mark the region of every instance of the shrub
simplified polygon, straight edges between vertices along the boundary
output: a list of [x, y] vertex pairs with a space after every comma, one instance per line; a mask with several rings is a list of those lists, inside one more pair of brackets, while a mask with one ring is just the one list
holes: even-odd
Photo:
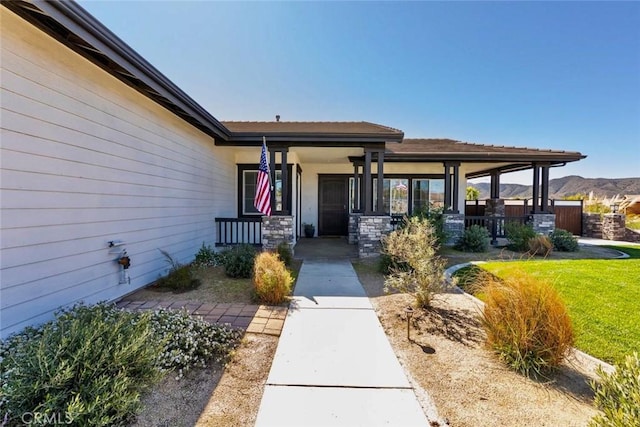
[[277, 247], [277, 252], [279, 257], [284, 263], [286, 267], [291, 267], [293, 260], [293, 254], [290, 245], [286, 242], [281, 242]]
[[205, 266], [205, 267], [217, 265], [216, 258], [216, 254], [214, 250], [209, 246], [205, 246], [205, 243], [203, 242], [201, 247], [197, 253], [196, 252], [194, 263], [198, 266]]
[[528, 254], [536, 256], [536, 255], [545, 257], [550, 254], [553, 248], [553, 244], [549, 238], [544, 235], [538, 235], [528, 240], [528, 246], [529, 249]]
[[640, 359], [637, 352], [626, 357], [624, 363], [616, 368], [613, 373], [606, 373], [599, 366], [598, 370], [599, 382], [592, 382], [591, 386], [595, 392], [595, 403], [604, 413], [594, 417], [589, 424], [589, 427], [623, 427], [640, 426]]
[[223, 264], [226, 275], [233, 278], [248, 278], [252, 277], [255, 258], [256, 258], [256, 251], [253, 246], [246, 244], [242, 244], [233, 247], [225, 251], [222, 257]]
[[579, 247], [577, 238], [573, 236], [573, 234], [568, 231], [561, 229], [555, 229], [549, 236], [553, 244], [554, 250], [568, 252], [574, 252], [579, 250]]
[[164, 343], [163, 349], [158, 354], [157, 361], [160, 368], [165, 371], [175, 369], [178, 373], [178, 377], [182, 377], [183, 373], [194, 367], [206, 367], [207, 362], [214, 360], [219, 361], [224, 359], [237, 344], [242, 336], [241, 332], [225, 325], [212, 324], [199, 317], [190, 316], [187, 310], [179, 310], [159, 309], [152, 313], [150, 322], [156, 341]]
[[267, 252], [263, 252], [256, 257], [254, 276], [254, 282], [256, 294], [261, 301], [268, 304], [278, 304], [284, 301], [291, 291], [291, 287], [293, 280], [290, 273], [286, 268], [284, 264], [279, 258], [277, 254]]
[[455, 245], [455, 249], [466, 252], [485, 252], [488, 250], [490, 239], [487, 229], [478, 225], [473, 225], [464, 230], [463, 234], [458, 240]]
[[193, 271], [191, 266], [183, 265], [178, 262], [167, 252], [160, 249], [158, 250], [164, 255], [169, 266], [169, 270], [167, 276], [161, 277], [156, 281], [156, 287], [169, 289], [175, 292], [184, 292], [188, 290], [197, 288], [201, 283], [198, 279], [193, 277]]
[[558, 366], [573, 346], [573, 329], [565, 306], [558, 293], [551, 285], [520, 272], [502, 281], [490, 275], [483, 276], [484, 282], [481, 291], [484, 295], [485, 305], [482, 315], [482, 322], [487, 335], [487, 344], [513, 369], [523, 374], [536, 377]]
[[508, 248], [515, 251], [525, 252], [529, 250], [528, 243], [530, 239], [536, 237], [536, 233], [531, 225], [518, 223], [519, 222], [507, 222], [505, 226], [506, 237], [509, 242]]
[[427, 219], [418, 217], [412, 217], [407, 220], [405, 226], [382, 238], [383, 251], [399, 264], [401, 268], [391, 267], [391, 274], [385, 278], [385, 291], [396, 290], [413, 295], [418, 307], [428, 307], [435, 293], [443, 291], [447, 285], [444, 273], [445, 261], [436, 254], [438, 247], [435, 229]]
[[444, 208], [430, 204], [428, 207], [414, 211], [412, 217], [416, 217], [420, 219], [427, 219], [433, 229], [433, 233], [435, 237], [435, 244], [439, 247], [447, 241], [448, 235], [445, 229], [444, 218]]
[[79, 305], [57, 313], [55, 320], [37, 328], [29, 328], [23, 333], [10, 337], [0, 348], [0, 365], [2, 387], [0, 391], [0, 400], [10, 419], [9, 424], [20, 424], [22, 413], [40, 414], [45, 417], [60, 415], [65, 422], [69, 421], [76, 425], [125, 425], [140, 407], [139, 394], [150, 386], [160, 375], [156, 362], [158, 354], [161, 350], [161, 343], [153, 338], [149, 313], [130, 313], [119, 310], [110, 305], [100, 304], [90, 307]]

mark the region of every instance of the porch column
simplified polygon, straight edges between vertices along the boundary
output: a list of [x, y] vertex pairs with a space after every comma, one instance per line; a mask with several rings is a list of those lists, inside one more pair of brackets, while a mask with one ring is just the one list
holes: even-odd
[[493, 171], [491, 173], [490, 194], [490, 198], [493, 199], [498, 199], [501, 197], [499, 196], [500, 190], [500, 175], [499, 171]]
[[372, 204], [372, 194], [371, 163], [372, 153], [370, 149], [365, 149], [364, 175], [362, 185], [362, 190], [364, 194], [364, 205], [362, 208], [365, 215], [370, 215], [373, 213]]
[[[460, 162], [445, 162], [444, 164], [445, 170], [444, 187], [444, 195], [445, 213], [459, 213], [459, 170]], [[453, 176], [451, 170], [453, 167]], [[451, 182], [453, 177], [453, 183]]]
[[549, 197], [549, 173], [550, 165], [546, 164], [541, 167], [541, 178], [542, 180], [540, 212], [545, 213], [549, 213], [548, 199]]
[[459, 213], [459, 169], [460, 163], [452, 163], [453, 169], [453, 213]]
[[281, 215], [290, 215], [291, 211], [288, 202], [288, 175], [287, 154], [289, 148], [285, 147], [280, 150], [281, 152], [281, 167], [282, 185], [282, 189], [281, 193], [282, 197], [282, 206]]
[[272, 213], [275, 213], [276, 209], [275, 185], [276, 179], [276, 152], [274, 148], [268, 147], [269, 152], [270, 156], [270, 163], [271, 195], [271, 209]]
[[540, 176], [539, 167], [537, 163], [533, 163], [533, 179], [532, 210], [531, 212], [535, 214], [539, 212], [539, 198]]
[[375, 212], [380, 215], [384, 214], [383, 192], [384, 182], [384, 171], [383, 173], [384, 165], [384, 150], [379, 150], [377, 153], [377, 202]]
[[359, 188], [360, 186], [359, 182], [360, 172], [360, 168], [362, 165], [362, 163], [354, 161], [353, 163], [354, 165], [354, 203], [353, 212], [359, 212], [361, 209], [363, 204], [362, 199], [362, 192], [359, 192]]
[[[288, 176], [287, 157], [288, 147], [269, 147], [271, 179], [272, 189], [272, 194], [271, 203], [272, 213], [280, 215], [290, 215], [290, 207], [288, 203]], [[279, 151], [281, 159], [280, 165], [281, 177], [281, 182], [282, 210], [276, 210], [276, 199], [275, 195], [276, 177], [276, 156]]]
[[444, 163], [445, 172], [444, 179], [444, 213], [451, 213], [451, 181], [450, 168], [448, 163]]

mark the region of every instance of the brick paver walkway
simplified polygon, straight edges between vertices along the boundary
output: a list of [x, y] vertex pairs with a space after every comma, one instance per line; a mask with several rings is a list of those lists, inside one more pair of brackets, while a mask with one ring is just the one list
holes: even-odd
[[174, 301], [170, 302], [154, 301], [137, 301], [123, 300], [115, 304], [120, 308], [131, 310], [150, 310], [162, 308], [180, 309], [184, 308], [192, 314], [201, 316], [207, 321], [214, 323], [225, 323], [248, 332], [280, 336], [281, 331], [287, 314], [288, 307], [242, 304], [220, 303], [216, 304], [202, 303], [191, 301]]

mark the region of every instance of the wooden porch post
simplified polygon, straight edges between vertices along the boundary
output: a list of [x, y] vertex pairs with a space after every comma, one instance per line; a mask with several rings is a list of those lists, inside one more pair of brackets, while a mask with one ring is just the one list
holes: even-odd
[[444, 213], [452, 213], [451, 192], [451, 181], [450, 166], [448, 162], [445, 162], [444, 165], [445, 170], [444, 185]]
[[269, 152], [270, 156], [270, 164], [271, 186], [272, 184], [271, 193], [271, 212], [275, 214], [276, 208], [275, 185], [276, 179], [276, 167], [275, 169], [276, 161], [276, 152], [274, 148], [268, 147]]
[[532, 213], [539, 213], [539, 196], [540, 178], [539, 167], [537, 163], [533, 163], [533, 191], [532, 198], [533, 196], [532, 207]]
[[377, 153], [377, 202], [376, 206], [375, 213], [380, 214], [384, 214], [383, 192], [384, 182], [384, 171], [383, 173], [384, 165], [384, 150], [379, 150]]
[[364, 177], [362, 184], [362, 190], [364, 194], [364, 205], [363, 210], [365, 215], [372, 215], [372, 191], [371, 168], [371, 160], [372, 156], [371, 150], [365, 148]]
[[361, 163], [355, 161], [353, 162], [354, 166], [354, 203], [353, 212], [359, 212], [361, 208], [362, 204], [362, 192], [359, 192], [359, 183], [360, 169]]
[[288, 147], [283, 147], [285, 148], [281, 148], [281, 159], [282, 193], [281, 191], [282, 199], [282, 211], [281, 209], [283, 215], [290, 215], [291, 212], [290, 207], [288, 204], [288, 172], [287, 157]]
[[460, 163], [452, 163], [453, 169], [453, 200], [452, 207], [453, 213], [459, 213], [459, 169]]
[[541, 177], [542, 181], [541, 198], [540, 212], [545, 213], [549, 212], [548, 200], [549, 196], [549, 171], [550, 165], [546, 164], [541, 167]]
[[493, 199], [498, 199], [501, 197], [499, 196], [500, 190], [500, 173], [497, 171], [493, 171], [491, 174], [491, 183], [490, 198]]

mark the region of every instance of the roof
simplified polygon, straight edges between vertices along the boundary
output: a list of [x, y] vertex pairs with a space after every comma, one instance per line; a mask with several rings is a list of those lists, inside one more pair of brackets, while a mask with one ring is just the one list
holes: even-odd
[[272, 121], [268, 122], [246, 121], [224, 121], [223, 123], [232, 135], [229, 141], [229, 145], [252, 145], [262, 142], [263, 135], [271, 142], [291, 143], [297, 145], [344, 145], [368, 143], [396, 143], [401, 142], [404, 136], [402, 131], [387, 126], [363, 121], [357, 122], [326, 122], [304, 121]]
[[523, 147], [503, 146], [463, 142], [450, 139], [413, 139], [407, 138], [400, 144], [388, 144], [385, 149], [389, 158], [414, 157], [427, 157], [439, 160], [444, 158], [452, 160], [480, 161], [495, 160], [520, 160], [524, 161], [541, 160], [552, 160], [557, 162], [574, 161], [587, 157], [580, 153], [560, 150], [540, 149]]

